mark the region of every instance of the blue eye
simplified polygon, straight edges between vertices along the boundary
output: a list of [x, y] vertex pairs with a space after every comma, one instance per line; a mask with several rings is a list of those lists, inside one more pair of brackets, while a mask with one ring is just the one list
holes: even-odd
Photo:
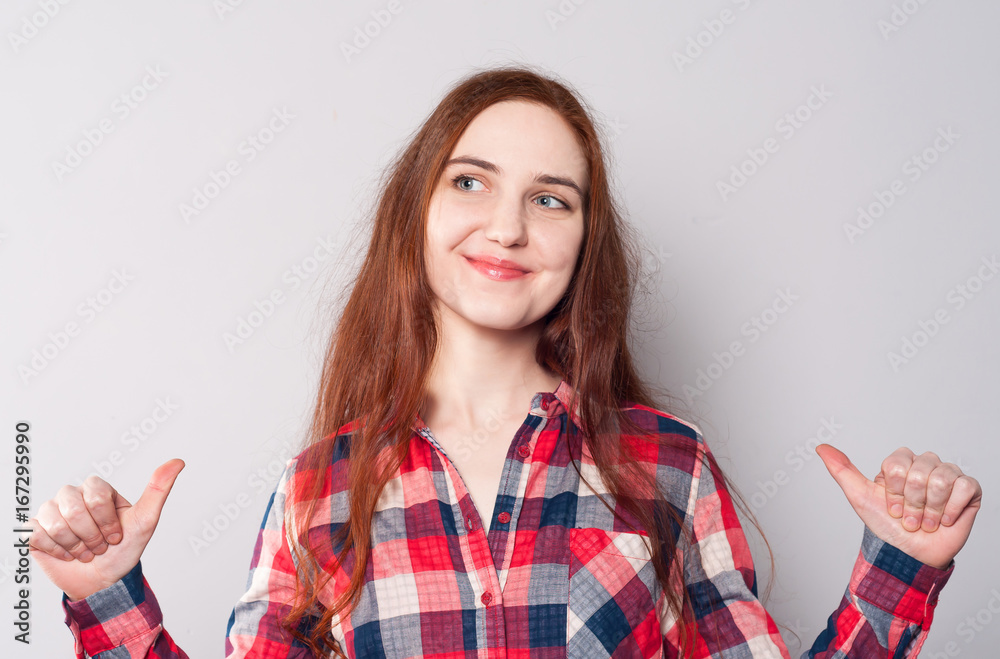
[[[473, 187], [462, 185], [466, 183], [483, 185], [481, 181], [472, 176], [463, 174], [459, 174], [451, 179], [453, 186], [464, 191], [477, 191]], [[549, 200], [549, 202], [540, 204], [543, 207], [557, 209], [572, 210], [569, 204], [551, 195], [541, 195], [534, 200], [537, 201], [542, 199]], [[561, 206], [553, 206], [552, 203], [561, 204]]]
[[465, 182], [478, 183], [481, 185], [483, 184], [477, 179], [467, 175], [458, 175], [452, 179], [452, 183], [457, 187], [462, 190], [471, 191], [471, 188], [461, 185], [461, 182]]
[[[550, 195], [543, 195], [535, 199], [537, 200], [546, 199], [551, 200], [557, 203], [562, 205], [562, 208], [569, 210], [569, 205], [562, 201], [557, 198]], [[548, 207], [552, 207], [551, 204], [542, 204], [543, 206]]]

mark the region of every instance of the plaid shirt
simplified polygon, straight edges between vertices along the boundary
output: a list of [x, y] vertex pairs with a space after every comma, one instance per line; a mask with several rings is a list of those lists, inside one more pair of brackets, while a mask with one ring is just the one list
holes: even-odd
[[[405, 462], [380, 497], [373, 523], [371, 555], [361, 600], [349, 615], [334, 617], [333, 634], [350, 657], [466, 659], [472, 652], [483, 658], [630, 657], [677, 657], [678, 630], [650, 561], [647, 533], [628, 531], [581, 480], [569, 459], [582, 451], [571, 387], [564, 380], [556, 391], [535, 394], [528, 415], [508, 450], [488, 530], [454, 465], [418, 416]], [[705, 468], [708, 449], [698, 428], [669, 414], [640, 405], [628, 405], [628, 412], [643, 428], [689, 444], [692, 453], [652, 445], [640, 456], [692, 532], [691, 542], [679, 541], [676, 554], [698, 623], [697, 657], [790, 657], [774, 621], [759, 602], [751, 554], [730, 496], [717, 470]], [[955, 567], [940, 570], [921, 563], [877, 538], [866, 526], [860, 552], [841, 603], [804, 657], [916, 657], [926, 637], [939, 593]], [[254, 549], [247, 590], [235, 606], [227, 627], [226, 658], [305, 658], [313, 655], [279, 628], [277, 621], [293, 594], [296, 565], [289, 547], [283, 513], [303, 486], [295, 467], [302, 454], [289, 461], [269, 502]], [[75, 603], [62, 598], [78, 658], [186, 657], [163, 628], [158, 604], [138, 566], [118, 583]], [[335, 487], [310, 525], [311, 533], [329, 533], [347, 518], [347, 492]], [[335, 442], [333, 463], [325, 477], [333, 484], [346, 466], [349, 423], [328, 439]], [[328, 607], [349, 581], [350, 555], [319, 598]], [[606, 495], [588, 451], [579, 466], [589, 483]]]

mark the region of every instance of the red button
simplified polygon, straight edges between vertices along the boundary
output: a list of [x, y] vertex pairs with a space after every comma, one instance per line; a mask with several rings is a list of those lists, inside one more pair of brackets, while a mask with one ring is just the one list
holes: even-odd
[[542, 408], [547, 410], [549, 405], [547, 400], [543, 398], [540, 403]]
[[490, 592], [486, 590], [481, 596], [481, 600], [485, 605], [489, 605], [489, 604], [492, 600], [492, 596]]
[[522, 457], [527, 457], [530, 453], [530, 448], [526, 445], [522, 445], [518, 447], [518, 454]]
[[506, 512], [501, 512], [498, 516], [498, 521], [503, 524], [507, 524], [510, 520], [510, 514]]

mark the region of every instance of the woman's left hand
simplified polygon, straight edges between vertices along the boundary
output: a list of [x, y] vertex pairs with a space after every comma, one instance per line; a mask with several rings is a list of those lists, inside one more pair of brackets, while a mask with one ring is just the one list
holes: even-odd
[[880, 472], [873, 481], [867, 479], [850, 461], [845, 454], [828, 444], [821, 444], [815, 450], [862, 520], [879, 538], [925, 564], [941, 569], [947, 568], [966, 542], [981, 504], [982, 488], [977, 480], [964, 474], [956, 464], [942, 462], [932, 451], [917, 455], [905, 447], [899, 448], [883, 461]]

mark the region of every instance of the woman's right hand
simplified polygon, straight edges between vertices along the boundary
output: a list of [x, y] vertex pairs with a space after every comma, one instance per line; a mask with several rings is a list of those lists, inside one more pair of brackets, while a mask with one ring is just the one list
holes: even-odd
[[82, 487], [67, 485], [60, 489], [55, 498], [46, 501], [39, 507], [37, 516], [30, 519], [29, 526], [33, 529], [28, 545], [35, 560], [52, 582], [72, 600], [82, 599], [117, 582], [135, 567], [158, 522], [161, 510], [176, 478], [185, 465], [182, 460], [176, 458], [166, 462], [155, 470], [143, 493], [135, 505], [131, 504], [107, 482], [93, 475], [84, 480]]

